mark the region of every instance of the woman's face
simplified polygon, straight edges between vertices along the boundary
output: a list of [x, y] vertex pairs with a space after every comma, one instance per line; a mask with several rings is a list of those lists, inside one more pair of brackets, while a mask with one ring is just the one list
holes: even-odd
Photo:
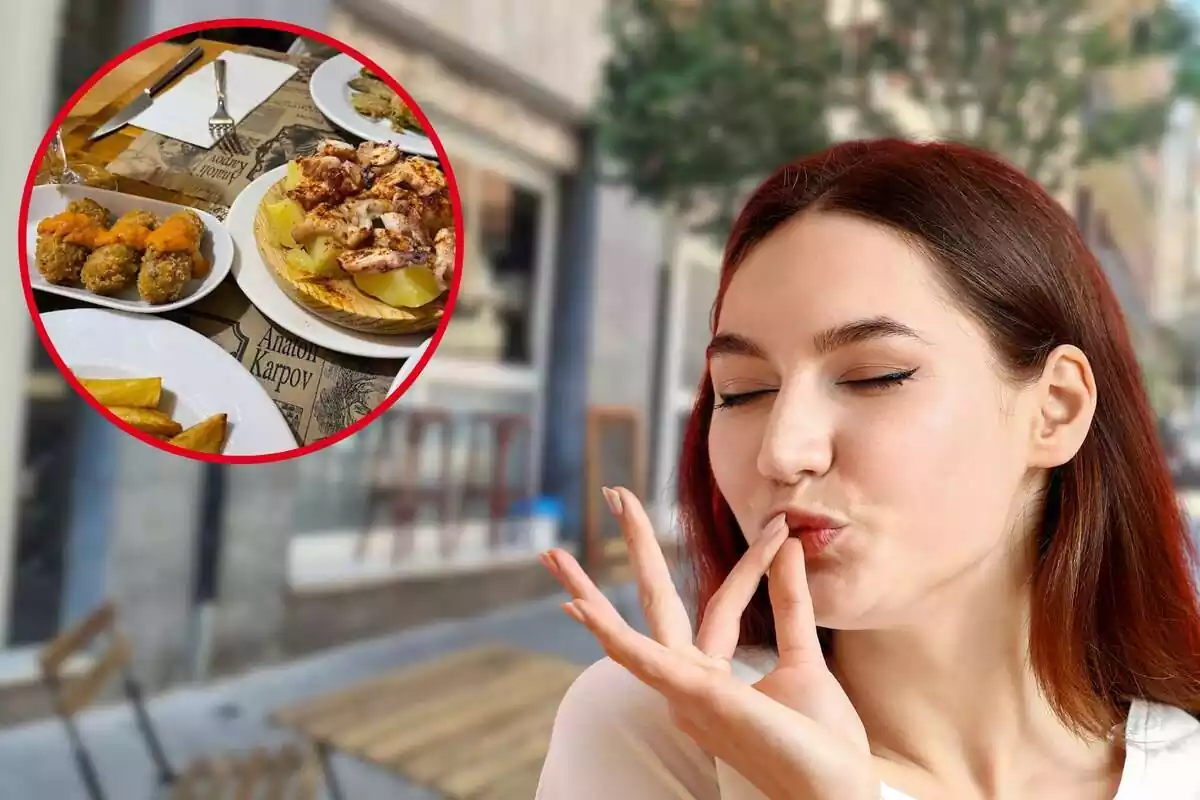
[[[848, 215], [813, 213], [789, 221], [756, 247], [739, 267], [725, 297], [709, 357], [716, 400], [708, 443], [716, 482], [750, 541], [774, 514], [788, 509], [793, 530], [806, 542], [808, 577], [819, 625], [843, 629], [904, 625], [949, 587], [1011, 571], [1015, 528], [1028, 501], [1030, 399], [1002, 376], [982, 328], [953, 306], [926, 257], [888, 229]], [[825, 515], [831, 525], [804, 515]]]

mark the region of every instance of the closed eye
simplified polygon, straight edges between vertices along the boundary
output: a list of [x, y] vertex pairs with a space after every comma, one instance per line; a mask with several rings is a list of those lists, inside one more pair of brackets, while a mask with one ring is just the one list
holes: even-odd
[[881, 389], [899, 385], [910, 379], [918, 370], [914, 368], [909, 370], [900, 371], [865, 379], [844, 381], [838, 383], [862, 389]]
[[[852, 388], [865, 391], [884, 390], [899, 386], [911, 378], [916, 374], [917, 368], [900, 371], [865, 379], [840, 381], [839, 385], [848, 386]], [[746, 392], [718, 395], [714, 408], [720, 410], [745, 405], [770, 394], [776, 393], [778, 389], [764, 389]]]
[[765, 389], [739, 393], [718, 395], [718, 401], [714, 406], [715, 409], [724, 409], [746, 404], [768, 394], [774, 393], [778, 390], [772, 389]]

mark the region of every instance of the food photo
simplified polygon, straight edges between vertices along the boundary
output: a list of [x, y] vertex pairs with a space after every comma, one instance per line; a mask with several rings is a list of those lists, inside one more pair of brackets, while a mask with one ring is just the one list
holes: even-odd
[[[47, 349], [65, 376], [94, 408], [147, 444], [190, 457], [231, 462], [271, 460], [310, 451], [351, 434], [383, 411], [429, 360], [451, 313], [461, 262], [461, 207], [452, 169], [419, 106], [381, 69], [319, 33], [281, 26], [293, 34], [285, 50], [265, 49], [251, 27], [140, 44], [103, 68], [60, 112], [32, 166], [22, 205], [20, 263], [30, 309]], [[189, 353], [205, 364], [203, 378], [235, 392], [225, 407], [211, 389], [199, 391], [177, 365]]]

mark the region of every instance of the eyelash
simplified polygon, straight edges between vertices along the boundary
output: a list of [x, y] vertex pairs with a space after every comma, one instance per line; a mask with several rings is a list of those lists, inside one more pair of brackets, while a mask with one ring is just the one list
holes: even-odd
[[[897, 387], [907, 381], [918, 371], [914, 369], [891, 373], [873, 378], [854, 381], [843, 381], [838, 385], [848, 385], [860, 390], [887, 389]], [[735, 407], [750, 402], [758, 397], [776, 391], [774, 390], [758, 390], [736, 394], [719, 396], [714, 408], [719, 409]]]

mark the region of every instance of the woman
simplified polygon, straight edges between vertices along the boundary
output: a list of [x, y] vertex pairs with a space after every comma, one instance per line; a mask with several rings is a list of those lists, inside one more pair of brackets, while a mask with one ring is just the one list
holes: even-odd
[[713, 317], [714, 334], [679, 468], [681, 517], [698, 577], [699, 622], [695, 635], [641, 504], [626, 490], [604, 492], [628, 539], [651, 636], [630, 629], [569, 554], [552, 550], [542, 560], [575, 599], [563, 608], [597, 637], [609, 657], [586, 670], [561, 704], [540, 784], [539, 800], [796, 800], [1039, 798], [1058, 800], [1197, 800], [1200, 789], [1200, 611], [1193, 579], [1196, 559], [1160, 448], [1135, 357], [1117, 302], [1069, 215], [1036, 184], [988, 154], [958, 145], [885, 141], [846, 143], [779, 170], [751, 196], [730, 238]]

